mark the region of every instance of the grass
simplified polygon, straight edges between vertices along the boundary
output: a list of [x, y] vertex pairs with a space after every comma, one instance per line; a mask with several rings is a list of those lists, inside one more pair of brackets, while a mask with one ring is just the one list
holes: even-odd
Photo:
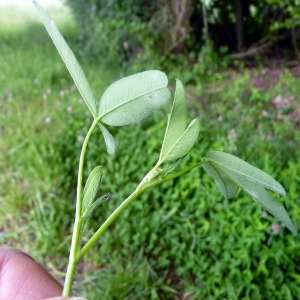
[[[200, 170], [194, 170], [190, 175], [168, 183], [144, 195], [129, 207], [79, 266], [74, 292], [92, 299], [293, 299], [299, 295], [299, 242], [281, 226], [279, 232], [271, 228], [277, 221], [249, 198], [242, 194], [230, 201], [225, 201], [209, 177]], [[15, 12], [12, 26], [12, 17], [0, 18], [0, 71], [0, 169], [0, 210], [1, 244], [21, 249], [31, 254], [51, 271], [62, 282], [66, 266], [73, 220], [77, 164], [82, 138], [87, 129], [89, 115], [55, 49], [38, 19]], [[299, 121], [294, 117], [299, 108], [299, 84], [287, 71], [278, 85], [260, 91], [252, 86], [250, 73], [246, 72], [226, 80], [226, 76], [212, 77], [208, 85], [199, 84], [187, 87], [190, 116], [201, 114], [202, 124], [200, 138], [195, 150], [186, 160], [198, 160], [211, 149], [219, 149], [235, 154], [268, 172], [281, 182], [287, 190], [289, 197], [282, 200], [295, 221], [299, 225], [300, 148]], [[111, 130], [118, 140], [118, 150], [115, 156], [107, 155], [100, 135], [94, 134], [89, 148], [86, 166], [90, 169], [101, 162], [105, 169], [101, 187], [102, 191], [111, 193], [111, 199], [96, 211], [87, 231], [87, 236], [122, 198], [128, 195], [156, 160], [166, 122], [160, 111], [138, 124]], [[82, 60], [83, 67], [95, 93], [99, 96], [105, 88], [121, 74], [118, 70], [105, 70], [100, 65]], [[64, 35], [71, 44], [77, 35], [74, 25], [63, 13], [57, 20]], [[292, 98], [285, 105], [276, 107], [273, 100], [279, 95], [283, 99]]]
[[[32, 16], [23, 13], [28, 7], [5, 6], [1, 3], [1, 15], [7, 17], [1, 18], [0, 45], [1, 49], [0, 98], [0, 122], [1, 126], [0, 155], [0, 167], [2, 171], [0, 177], [0, 183], [1, 215], [0, 219], [1, 229], [0, 239], [2, 245], [8, 245], [22, 249], [39, 258], [47, 266], [53, 258], [54, 254], [59, 253], [63, 248], [61, 257], [57, 258], [56, 269], [64, 270], [66, 263], [71, 222], [73, 218], [74, 203], [71, 196], [63, 201], [60, 194], [56, 189], [57, 179], [51, 176], [57, 171], [54, 160], [52, 167], [45, 159], [54, 149], [47, 147], [56, 136], [62, 134], [67, 128], [65, 121], [66, 115], [76, 111], [82, 115], [86, 115], [86, 109], [82, 103], [80, 96], [38, 17], [37, 13]], [[99, 95], [111, 81], [111, 75], [98, 65], [89, 66], [88, 76], [94, 89]], [[58, 24], [64, 28], [63, 32], [68, 40], [72, 39], [75, 33], [74, 23], [70, 22], [71, 18], [70, 13], [66, 14], [66, 9], [53, 5], [49, 10], [58, 17]], [[66, 218], [65, 211], [70, 212]], [[58, 242], [53, 244], [52, 238]], [[48, 267], [53, 270], [52, 264]]]

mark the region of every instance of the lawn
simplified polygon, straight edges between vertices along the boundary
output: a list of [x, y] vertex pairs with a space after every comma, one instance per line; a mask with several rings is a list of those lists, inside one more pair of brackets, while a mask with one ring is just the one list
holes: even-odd
[[[299, 257], [299, 241], [286, 228], [243, 193], [230, 201], [224, 200], [213, 181], [200, 169], [148, 192], [130, 206], [79, 265], [74, 292], [92, 299], [294, 299], [300, 294]], [[0, 175], [0, 243], [28, 252], [62, 282], [67, 263], [75, 203], [75, 186], [80, 149], [91, 118], [69, 75], [34, 10], [17, 7], [13, 8], [3, 2], [0, 7], [0, 166], [2, 171]], [[211, 150], [222, 150], [239, 156], [273, 176], [286, 188], [288, 197], [277, 198], [283, 203], [297, 226], [300, 221], [300, 161], [299, 80], [282, 68], [278, 82], [267, 85], [272, 74], [261, 68], [239, 72], [229, 71], [212, 75], [201, 82], [202, 77], [186, 88], [190, 118], [201, 115], [201, 132], [194, 151], [186, 158], [186, 162], [199, 160]], [[107, 154], [101, 135], [95, 131], [88, 151], [86, 165], [90, 171], [97, 164], [103, 165], [104, 171], [101, 187], [103, 192], [109, 192], [111, 196], [95, 213], [86, 235], [90, 234], [118, 203], [132, 192], [136, 185], [157, 160], [166, 122], [163, 112], [159, 111], [140, 123], [111, 130], [117, 140], [117, 153], [112, 156]], [[99, 97], [108, 85], [121, 77], [121, 70], [107, 70], [99, 63], [92, 63], [81, 58], [80, 61], [95, 93]], [[72, 48], [76, 38], [76, 29], [69, 12], [54, 4], [49, 10]], [[175, 85], [171, 79], [171, 90]]]

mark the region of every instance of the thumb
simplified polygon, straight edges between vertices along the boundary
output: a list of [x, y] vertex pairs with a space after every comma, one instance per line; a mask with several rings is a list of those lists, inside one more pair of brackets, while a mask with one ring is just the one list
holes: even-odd
[[43, 300], [87, 300], [87, 299], [79, 297], [55, 297], [53, 298], [48, 298]]

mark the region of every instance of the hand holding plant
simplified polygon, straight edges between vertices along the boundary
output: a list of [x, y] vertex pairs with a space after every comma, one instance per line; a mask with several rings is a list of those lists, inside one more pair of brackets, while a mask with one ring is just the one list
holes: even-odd
[[82, 247], [82, 240], [83, 228], [92, 214], [108, 196], [96, 197], [101, 182], [102, 172], [102, 166], [96, 166], [90, 174], [83, 189], [83, 176], [84, 160], [89, 140], [95, 128], [99, 127], [102, 132], [108, 153], [113, 154], [116, 150], [116, 142], [106, 126], [124, 126], [141, 120], [156, 110], [169, 103], [171, 96], [168, 86], [168, 80], [165, 74], [156, 70], [145, 71], [122, 79], [109, 86], [98, 103], [95, 99], [85, 75], [75, 57], [46, 11], [35, 1], [33, 1], [39, 12], [46, 28], [80, 92], [93, 117], [93, 121], [84, 140], [80, 156], [78, 171], [76, 207], [75, 221], [68, 265], [63, 293], [64, 297], [70, 295], [76, 267], [79, 261], [96, 242], [109, 226], [132, 201], [148, 189], [164, 182], [180, 176], [199, 166], [203, 166], [204, 170], [212, 176], [225, 198], [234, 198], [241, 188], [250, 196], [281, 221], [293, 234], [297, 233], [294, 225], [284, 207], [269, 194], [266, 189], [270, 190], [281, 195], [285, 195], [285, 190], [277, 181], [267, 174], [233, 155], [218, 151], [214, 151], [204, 158], [200, 158], [198, 163], [182, 168], [180, 164], [193, 147], [198, 137], [200, 129], [200, 119], [196, 118], [187, 127], [187, 112], [184, 88], [180, 80], [176, 79], [176, 88], [171, 111], [168, 117], [168, 122], [159, 157], [157, 163], [145, 176], [137, 187], [111, 214], [88, 241]]

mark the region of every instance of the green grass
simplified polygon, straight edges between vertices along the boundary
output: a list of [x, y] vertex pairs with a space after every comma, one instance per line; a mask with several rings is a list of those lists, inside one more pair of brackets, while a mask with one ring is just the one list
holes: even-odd
[[[242, 192], [236, 199], [225, 201], [211, 179], [200, 169], [148, 192], [130, 206], [79, 265], [74, 291], [91, 299], [293, 299], [299, 295], [299, 242], [283, 226], [277, 234], [271, 226], [277, 221]], [[0, 131], [1, 135], [0, 144], [0, 237], [1, 245], [8, 245], [28, 252], [49, 269], [55, 277], [62, 281], [66, 267], [75, 205], [75, 186], [78, 160], [82, 139], [89, 125], [90, 117], [61, 60], [40, 22], [35, 18], [16, 19], [16, 25], [12, 27], [10, 18], [0, 18]], [[299, 123], [292, 113], [299, 111], [299, 83], [288, 72], [284, 74], [280, 84], [260, 92], [251, 85], [249, 72], [235, 76], [235, 80], [225, 80], [226, 76], [212, 77], [208, 83], [187, 87], [190, 117], [201, 114], [202, 126], [199, 141], [184, 163], [198, 160], [206, 155], [209, 150], [223, 150], [237, 155], [269, 173], [281, 182], [287, 190], [288, 197], [278, 199], [283, 202], [298, 226], [300, 219], [299, 199], [300, 175], [299, 146], [300, 142]], [[88, 149], [86, 165], [90, 171], [98, 163], [105, 167], [100, 191], [110, 193], [111, 197], [95, 213], [86, 234], [89, 235], [119, 202], [132, 192], [136, 185], [157, 160], [166, 122], [164, 112], [158, 112], [140, 123], [111, 130], [118, 142], [117, 153], [113, 156], [108, 155], [100, 133], [95, 131]], [[121, 75], [117, 70], [104, 70], [101, 65], [80, 60], [98, 98], [105, 88]], [[63, 34], [72, 45], [77, 34], [74, 25], [67, 16], [58, 20]], [[292, 102], [275, 109], [271, 101], [279, 95], [284, 99], [292, 96]]]
[[[68, 192], [62, 195], [61, 191], [57, 191], [57, 178], [52, 176], [58, 169], [54, 161], [48, 162], [47, 158], [55, 149], [51, 148], [51, 142], [56, 136], [60, 136], [68, 129], [65, 122], [67, 115], [77, 112], [87, 120], [86, 110], [80, 96], [35, 11], [34, 17], [17, 8], [8, 5], [1, 7], [1, 15], [7, 18], [1, 18], [0, 43], [1, 54], [0, 63], [0, 130], [1, 134], [0, 145], [0, 167], [2, 171], [0, 175], [1, 227], [0, 241], [2, 245], [9, 245], [27, 251], [47, 265], [51, 264], [49, 268], [65, 269], [69, 244], [71, 223], [73, 219], [74, 203], [72, 195], [67, 196]], [[96, 94], [99, 98], [104, 88], [110, 83], [116, 74], [104, 70], [98, 65], [87, 66], [83, 63], [88, 69], [88, 76]], [[67, 40], [71, 41], [76, 33], [70, 16], [65, 9], [54, 6], [49, 11], [55, 14]], [[58, 260], [52, 266], [51, 260]]]

